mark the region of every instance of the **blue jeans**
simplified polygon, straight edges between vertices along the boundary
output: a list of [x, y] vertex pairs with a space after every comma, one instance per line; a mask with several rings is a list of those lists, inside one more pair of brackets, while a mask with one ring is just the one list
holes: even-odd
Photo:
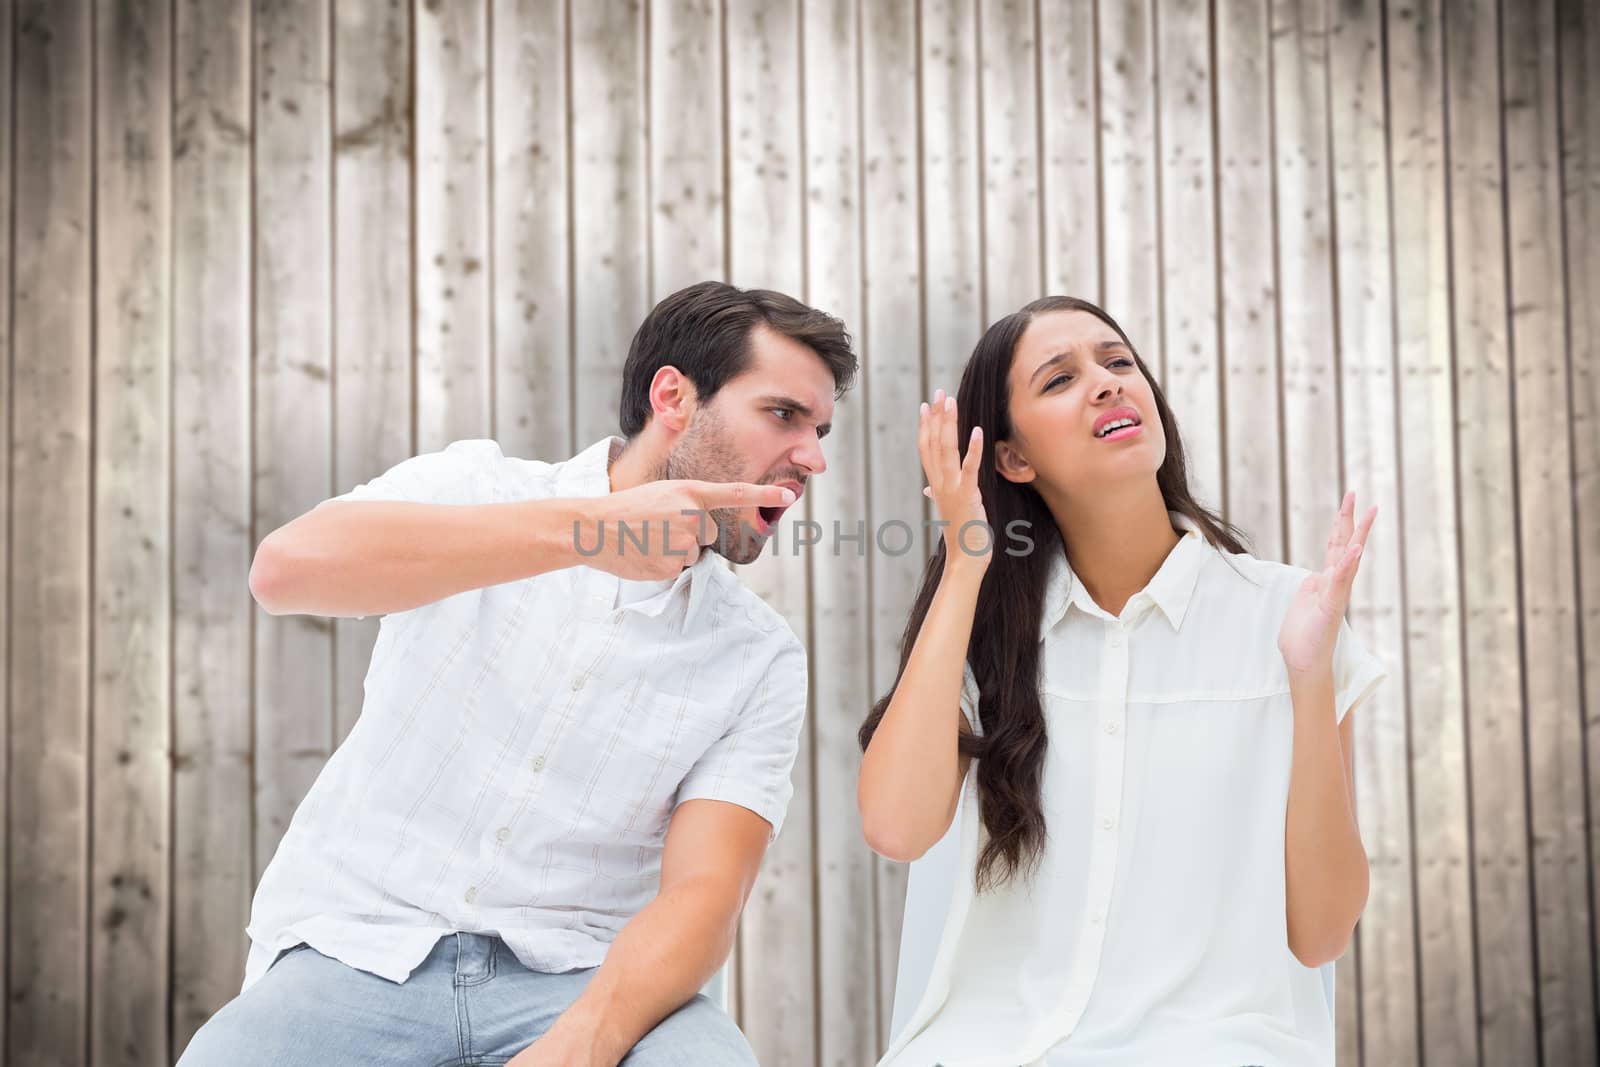
[[[398, 984], [350, 967], [302, 945], [283, 953], [260, 980], [217, 1012], [194, 1037], [179, 1062], [180, 1067], [280, 1067], [391, 1064], [424, 1067], [496, 1067], [531, 1045], [584, 990], [595, 969], [550, 975], [526, 969], [498, 938], [459, 932], [441, 939], [407, 981]], [[745, 1038], [727, 1014], [700, 994], [648, 1032], [621, 1063], [628, 1067], [755, 1067], [756, 1060]]]

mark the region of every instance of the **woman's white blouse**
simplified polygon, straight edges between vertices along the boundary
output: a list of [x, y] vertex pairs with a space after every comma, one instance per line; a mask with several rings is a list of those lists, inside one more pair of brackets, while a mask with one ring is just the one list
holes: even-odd
[[[1096, 606], [1062, 557], [1049, 580], [1042, 623], [1041, 685], [1049, 739], [1042, 790], [1048, 841], [1038, 873], [985, 894], [974, 893], [973, 875], [982, 842], [974, 773], [969, 773], [953, 833], [961, 839], [960, 871], [924, 992], [881, 1063], [899, 1067], [1055, 1067], [1321, 1065], [1334, 1063], [1333, 1014], [1319, 973], [1300, 964], [1287, 945], [1284, 851], [1294, 714], [1276, 634], [1306, 571], [1212, 548], [1188, 520], [1172, 516], [1183, 537], [1150, 583], [1114, 618]], [[1359, 646], [1344, 623], [1333, 663], [1340, 721], [1386, 674], [1379, 660]], [[977, 685], [968, 669], [961, 706], [977, 729]]]

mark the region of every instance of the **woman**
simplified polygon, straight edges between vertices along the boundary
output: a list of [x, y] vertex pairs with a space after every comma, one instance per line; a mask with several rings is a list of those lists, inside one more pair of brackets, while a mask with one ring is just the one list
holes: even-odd
[[1073, 298], [1041, 299], [991, 326], [975, 348], [955, 400], [938, 393], [922, 409], [919, 452], [945, 530], [907, 625], [897, 682], [864, 723], [858, 801], [868, 844], [894, 861], [913, 861], [946, 834], [960, 806], [964, 863], [925, 994], [882, 1061], [895, 1067], [1189, 1065], [1332, 1064], [1335, 1050], [1331, 1014], [1316, 968], [1341, 954], [1366, 900], [1368, 873], [1353, 806], [1351, 711], [1384, 676], [1379, 662], [1355, 643], [1342, 617], [1375, 508], [1354, 523], [1352, 495], [1340, 505], [1323, 570], [1312, 573], [1249, 557], [1233, 531], [1190, 496], [1177, 426], [1161, 392], [1120, 327], [1099, 307]]

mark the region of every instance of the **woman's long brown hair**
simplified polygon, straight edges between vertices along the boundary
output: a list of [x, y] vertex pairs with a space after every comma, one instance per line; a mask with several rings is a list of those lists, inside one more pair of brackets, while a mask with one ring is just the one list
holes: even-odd
[[[1166, 440], [1166, 453], [1156, 479], [1168, 510], [1192, 519], [1212, 544], [1231, 552], [1245, 552], [1239, 532], [1193, 498], [1187, 483], [1185, 454], [1174, 418], [1160, 387], [1119, 325], [1102, 308], [1080, 299], [1055, 295], [1037, 300], [991, 325], [978, 342], [966, 366], [958, 392], [959, 441], [963, 457], [974, 425], [985, 428], [979, 483], [989, 525], [995, 533], [993, 556], [979, 592], [967, 659], [978, 684], [982, 737], [959, 736], [960, 751], [976, 760], [980, 810], [989, 838], [979, 857], [975, 879], [980, 890], [996, 888], [1021, 871], [1025, 876], [1035, 870], [1047, 840], [1040, 785], [1048, 740], [1040, 691], [1040, 626], [1051, 563], [1065, 550], [1059, 529], [1039, 493], [1030, 485], [1013, 483], [997, 474], [994, 451], [997, 442], [1012, 438], [1009, 379], [1017, 344], [1034, 316], [1053, 311], [1085, 311], [1104, 321], [1128, 346], [1138, 368], [1150, 384]], [[945, 550], [942, 538], [927, 566], [903, 636], [895, 685], [874, 706], [859, 732], [860, 745], [866, 749], [895, 692], [945, 569]], [[1019, 520], [1034, 546], [1024, 554], [1007, 553], [1008, 534]]]

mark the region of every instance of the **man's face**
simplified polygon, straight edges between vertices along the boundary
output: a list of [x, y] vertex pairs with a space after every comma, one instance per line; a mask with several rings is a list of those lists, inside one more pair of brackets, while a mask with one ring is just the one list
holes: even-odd
[[[757, 327], [750, 336], [751, 359], [745, 370], [730, 380], [707, 402], [699, 405], [668, 456], [667, 478], [786, 485], [796, 493], [796, 505], [810, 477], [827, 469], [820, 442], [830, 429], [834, 404], [834, 379], [826, 364], [809, 347], [765, 327]], [[719, 533], [713, 549], [738, 565], [756, 560], [786, 508], [763, 508], [758, 516], [741, 521], [738, 513], [724, 508], [711, 512]]]

